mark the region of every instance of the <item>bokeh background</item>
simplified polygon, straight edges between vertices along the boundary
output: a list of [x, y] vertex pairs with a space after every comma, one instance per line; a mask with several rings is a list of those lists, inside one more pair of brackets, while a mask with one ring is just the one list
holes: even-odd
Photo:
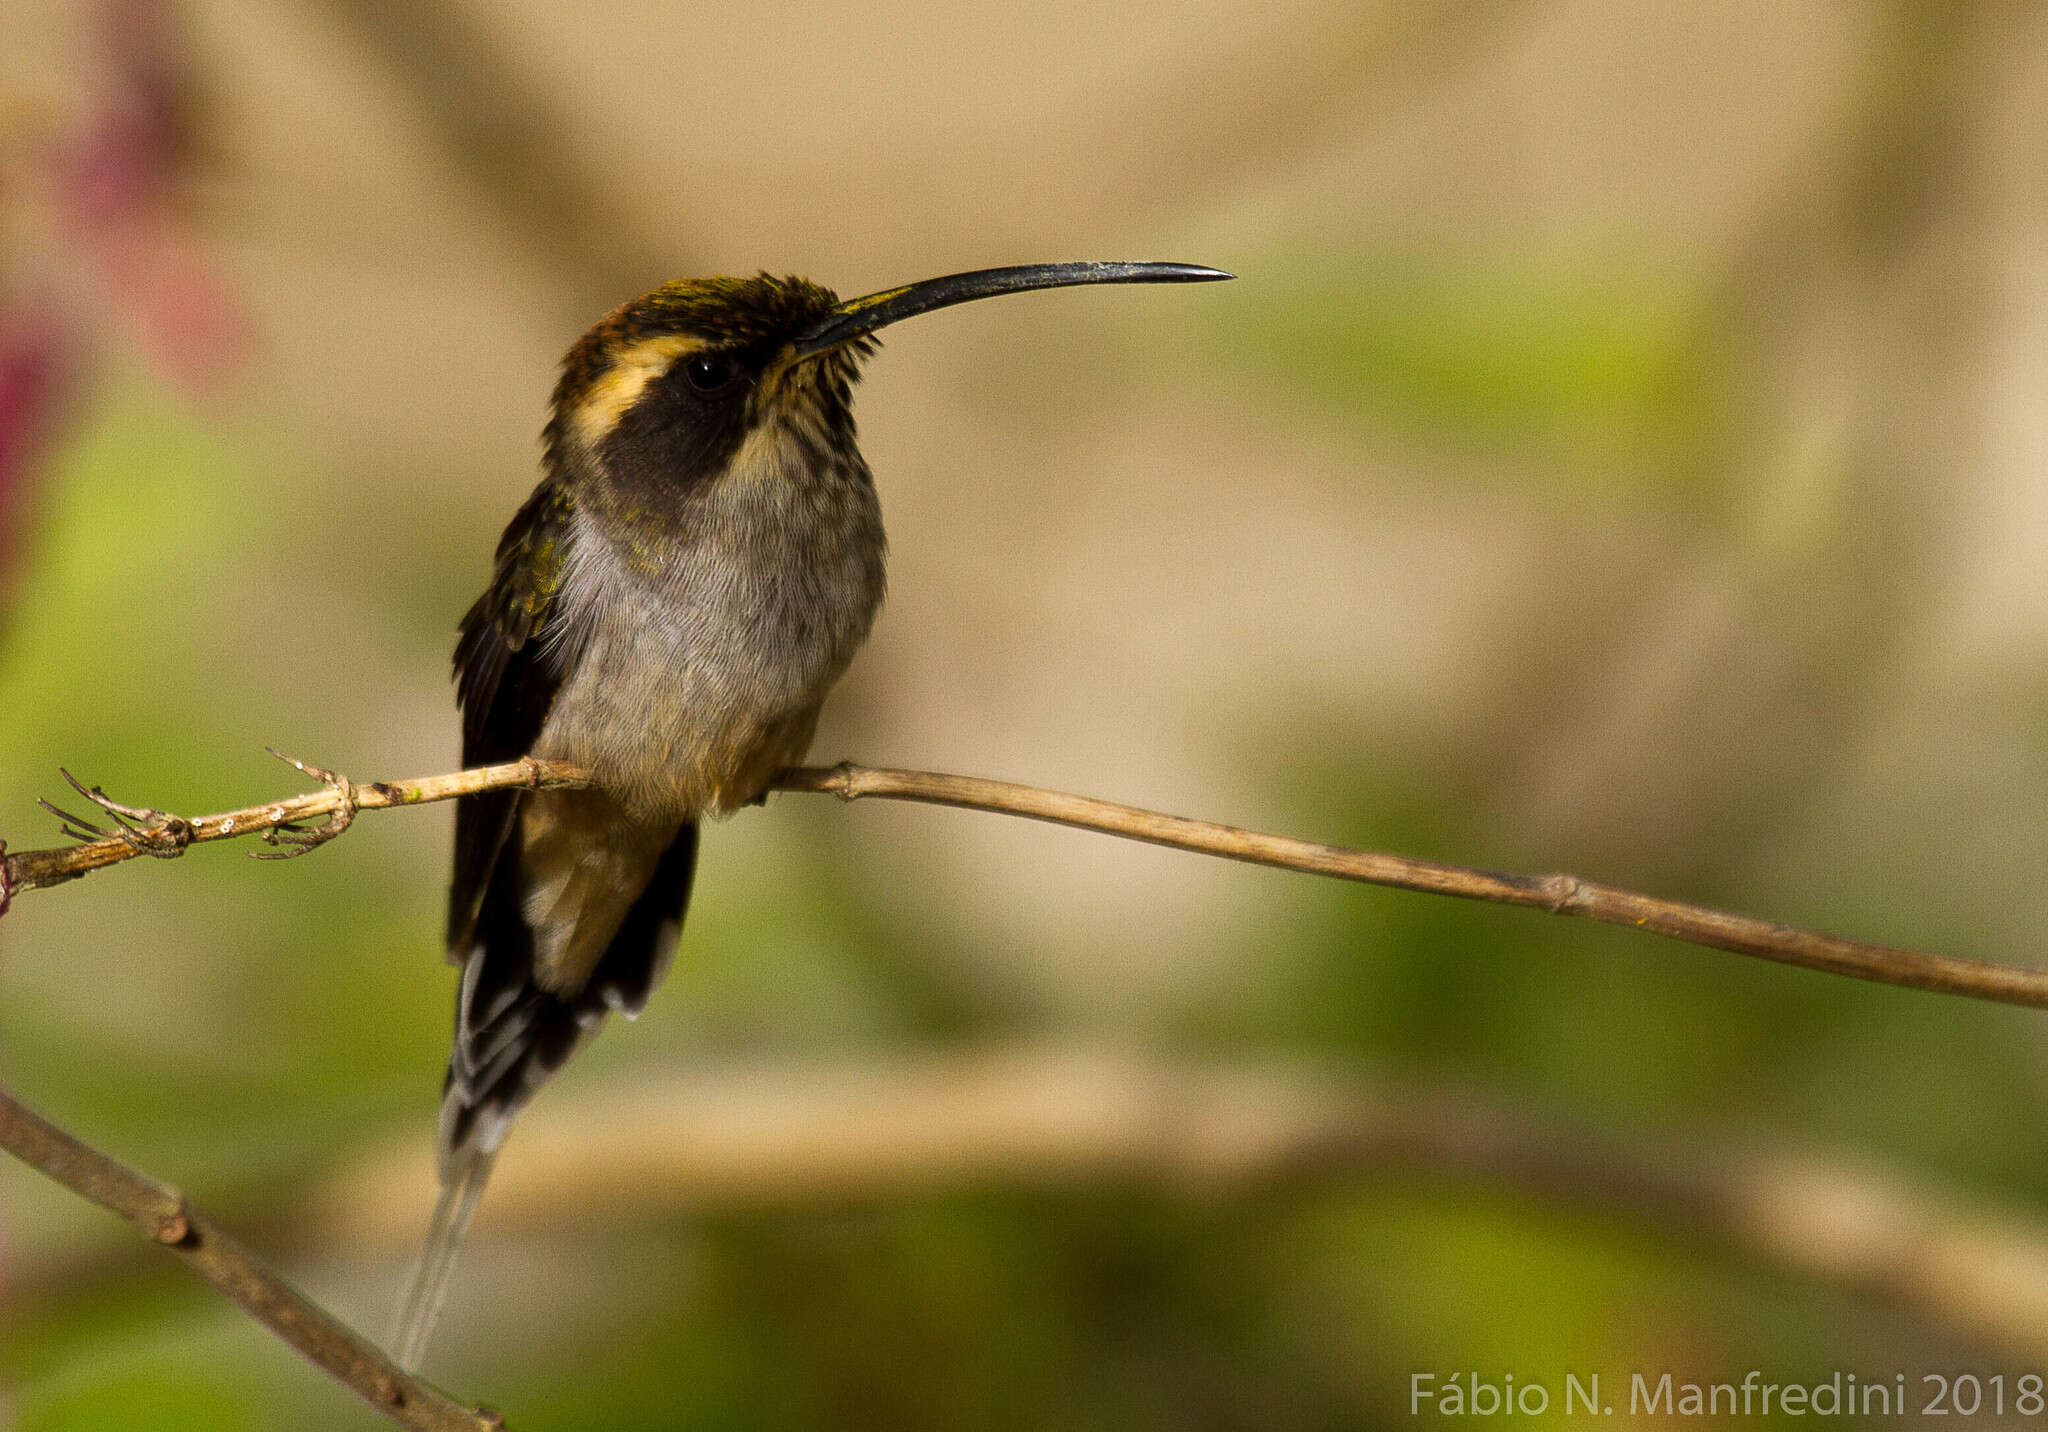
[[[2048, 9], [1989, 0], [1531, 0], [1527, 3], [555, 6], [532, 0], [0, 0], [0, 838], [50, 845], [60, 763], [123, 798], [197, 814], [301, 788], [265, 743], [368, 780], [444, 771], [457, 757], [446, 658], [501, 526], [530, 486], [555, 358], [605, 308], [678, 273], [796, 271], [850, 293], [987, 263], [1164, 257], [1232, 268], [1234, 285], [1043, 294], [953, 310], [892, 331], [859, 402], [894, 541], [890, 606], [827, 712], [815, 756], [990, 774], [1303, 835], [1509, 869], [1559, 869], [1874, 939], [2038, 962], [2048, 814]], [[2039, 1015], [1832, 979], [1558, 920], [1237, 867], [989, 816], [785, 796], [712, 830], [679, 965], [642, 1021], [611, 1028], [531, 1111], [478, 1222], [428, 1371], [528, 1428], [1337, 1428], [1411, 1425], [1410, 1376], [1776, 1378], [1952, 1373], [2019, 1376], [2048, 1366], [2048, 1070]], [[451, 814], [445, 807], [373, 818], [304, 861], [262, 866], [223, 846], [22, 897], [0, 925], [0, 1068], [12, 1089], [88, 1139], [187, 1190], [351, 1323], [380, 1334], [431, 1202], [430, 1146], [454, 980], [437, 947]], [[20, 1428], [369, 1428], [379, 1421], [119, 1223], [12, 1164], [0, 1169], [0, 1413]]]

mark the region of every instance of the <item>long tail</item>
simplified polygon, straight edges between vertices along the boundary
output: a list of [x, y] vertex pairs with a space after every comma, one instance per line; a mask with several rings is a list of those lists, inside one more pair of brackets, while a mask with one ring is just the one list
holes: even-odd
[[[551, 938], [595, 921], [609, 942], [580, 988], [568, 993], [544, 988], [536, 976], [535, 929], [527, 910], [529, 889], [554, 874], [548, 847], [508, 839], [493, 858], [483, 897], [470, 903], [457, 883], [450, 941], [464, 968], [457, 999], [456, 1030], [441, 1102], [439, 1137], [441, 1190], [424, 1247], [411, 1276], [390, 1346], [403, 1369], [417, 1371], [449, 1284], [456, 1256], [513, 1120], [533, 1095], [612, 1011], [631, 1017], [640, 1011], [668, 965], [691, 886], [697, 848], [697, 826], [687, 823], [673, 832], [659, 832], [630, 886], [637, 887], [623, 910], [584, 905], [559, 913], [552, 905], [541, 922]], [[605, 860], [609, 846], [585, 840], [560, 857], [575, 866]], [[553, 792], [528, 799], [575, 797], [588, 804], [605, 799], [595, 792]], [[540, 813], [562, 825], [562, 811], [545, 809]]]
[[428, 1234], [412, 1271], [389, 1344], [400, 1367], [408, 1373], [416, 1373], [422, 1363], [428, 1339], [441, 1311], [459, 1250], [496, 1161], [496, 1151], [475, 1150], [443, 1186], [430, 1223]]

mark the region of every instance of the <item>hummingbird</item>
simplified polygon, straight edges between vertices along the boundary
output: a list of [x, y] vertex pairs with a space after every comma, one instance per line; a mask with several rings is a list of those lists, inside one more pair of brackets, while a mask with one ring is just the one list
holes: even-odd
[[697, 866], [699, 824], [761, 799], [775, 773], [805, 756], [825, 698], [869, 632], [884, 596], [886, 541], [873, 477], [858, 448], [850, 394], [882, 328], [918, 314], [995, 295], [1086, 284], [1218, 281], [1230, 273], [1173, 262], [1078, 262], [986, 268], [847, 299], [800, 277], [721, 277], [673, 281], [606, 314], [566, 353], [543, 435], [543, 478], [502, 534], [489, 587], [463, 618], [454, 658], [465, 768], [532, 757], [583, 767], [587, 787], [481, 793], [459, 805], [446, 939], [449, 961], [462, 969], [438, 1128], [440, 1195], [399, 1316], [393, 1349], [405, 1370], [418, 1369], [461, 1242], [515, 1116], [611, 1012], [636, 1017], [669, 967]]

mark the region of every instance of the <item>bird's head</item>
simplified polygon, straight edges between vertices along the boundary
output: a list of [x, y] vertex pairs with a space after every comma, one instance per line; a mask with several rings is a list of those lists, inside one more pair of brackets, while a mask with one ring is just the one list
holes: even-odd
[[947, 276], [844, 301], [828, 289], [796, 277], [712, 278], [673, 281], [613, 311], [586, 333], [566, 355], [546, 437], [551, 463], [596, 465], [615, 476], [645, 474], [664, 485], [685, 490], [726, 470], [751, 435], [783, 438], [782, 450], [821, 456], [853, 450], [851, 388], [880, 328], [916, 314], [997, 294], [1084, 284], [1205, 281], [1231, 277], [1215, 269], [1167, 263], [1085, 262], [1000, 268]]

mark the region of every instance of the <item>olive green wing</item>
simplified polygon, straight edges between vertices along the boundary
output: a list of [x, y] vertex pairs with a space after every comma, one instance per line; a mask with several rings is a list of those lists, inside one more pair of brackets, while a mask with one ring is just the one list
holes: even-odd
[[[544, 482], [514, 516], [499, 543], [492, 582], [463, 619], [453, 662], [463, 724], [462, 763], [467, 768], [515, 760], [530, 753], [577, 652], [564, 638], [556, 599], [570, 542], [571, 500], [559, 483]], [[466, 957], [480, 906], [523, 800], [523, 791], [496, 791], [466, 798], [459, 803], [448, 926], [449, 957], [458, 964]]]

